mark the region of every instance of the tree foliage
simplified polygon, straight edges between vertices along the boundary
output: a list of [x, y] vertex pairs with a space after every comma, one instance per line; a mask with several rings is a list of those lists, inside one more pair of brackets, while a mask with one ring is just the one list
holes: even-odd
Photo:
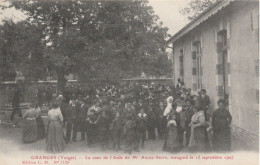
[[164, 48], [166, 38], [168, 37], [167, 28], [163, 27], [162, 23], [158, 23], [158, 16], [155, 15], [152, 7], [148, 5], [148, 1], [131, 0], [127, 1], [96, 1], [74, 0], [68, 1], [54, 0], [50, 1], [42, 0], [22, 0], [14, 1], [10, 0], [10, 7], [14, 7], [26, 13], [29, 18], [25, 21], [32, 26], [40, 27], [44, 50], [42, 51], [48, 67], [56, 70], [58, 80], [63, 87], [65, 83], [64, 75], [68, 73], [78, 73], [83, 81], [98, 79], [105, 79], [109, 81], [116, 81], [128, 75], [130, 77], [139, 75], [143, 71], [149, 75], [161, 76], [171, 71]]
[[4, 24], [0, 28], [0, 43], [1, 65], [0, 63], [1, 71], [1, 75], [2, 80], [8, 80], [16, 74], [16, 72], [22, 72], [25, 77], [29, 79], [37, 80], [43, 78], [44, 74], [42, 68], [44, 62], [43, 55], [42, 39], [43, 35], [42, 35], [40, 27], [37, 27], [33, 25], [29, 24], [25, 21], [20, 22], [15, 24], [13, 21], [4, 21]]
[[214, 4], [217, 1], [215, 0], [192, 0], [186, 5], [188, 6], [180, 10], [180, 13], [185, 16], [186, 16], [189, 21], [193, 20], [195, 18], [199, 15], [204, 11]]

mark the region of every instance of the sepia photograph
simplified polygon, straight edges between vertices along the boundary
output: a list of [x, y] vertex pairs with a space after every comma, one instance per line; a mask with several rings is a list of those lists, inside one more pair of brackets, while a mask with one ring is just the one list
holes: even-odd
[[259, 0], [0, 0], [0, 165], [24, 165], [35, 164], [39, 165], [80, 164], [171, 164], [192, 165], [216, 164], [227, 165], [240, 164], [259, 165]]

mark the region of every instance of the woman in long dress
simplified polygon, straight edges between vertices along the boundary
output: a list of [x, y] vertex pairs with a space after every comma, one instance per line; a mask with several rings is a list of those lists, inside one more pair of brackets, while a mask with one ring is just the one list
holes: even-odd
[[130, 115], [129, 113], [126, 117], [126, 122], [124, 127], [124, 131], [123, 135], [125, 147], [125, 152], [129, 153], [130, 155], [135, 148], [136, 136], [135, 130], [136, 126], [136, 125], [135, 121], [133, 121], [131, 113]]
[[167, 119], [167, 130], [166, 137], [163, 148], [163, 151], [174, 152], [180, 151], [181, 147], [181, 145], [178, 138], [178, 123], [179, 123], [178, 119], [178, 115], [175, 109], [175, 106], [173, 109], [172, 105], [173, 101], [173, 97], [168, 97], [167, 100], [167, 106], [164, 113], [164, 117], [165, 115]]
[[210, 147], [209, 145], [209, 141], [206, 129], [205, 117], [204, 112], [200, 107], [198, 103], [196, 103], [194, 107], [193, 105], [194, 114], [192, 117], [190, 125], [191, 129], [191, 134], [189, 143], [189, 147], [190, 151], [195, 152], [193, 151], [200, 152], [204, 152], [209, 151]]
[[37, 135], [38, 139], [42, 139], [45, 138], [45, 128], [43, 120], [41, 116], [41, 110], [39, 106], [36, 106], [37, 118], [36, 117], [37, 129], [38, 131], [37, 132], [38, 134]]
[[63, 121], [63, 117], [60, 110], [58, 106], [59, 106], [58, 102], [57, 101], [53, 103], [52, 108], [48, 113], [48, 117], [49, 125], [48, 123], [47, 141], [47, 151], [54, 152], [60, 152], [64, 150], [64, 146], [63, 131], [63, 124], [62, 126]]
[[26, 143], [31, 143], [36, 141], [37, 139], [37, 122], [36, 124], [37, 110], [36, 112], [35, 108], [32, 108], [28, 110], [24, 113], [23, 117], [25, 120], [24, 119], [23, 132], [23, 142]]

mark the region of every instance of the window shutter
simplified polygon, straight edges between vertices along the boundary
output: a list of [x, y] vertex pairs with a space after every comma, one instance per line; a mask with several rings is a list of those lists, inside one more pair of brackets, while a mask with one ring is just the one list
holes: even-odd
[[224, 96], [224, 91], [223, 88], [224, 90], [223, 86], [217, 86], [217, 90], [218, 96]]
[[180, 56], [179, 59], [180, 59], [180, 63], [183, 63], [183, 56]]
[[192, 51], [192, 59], [196, 59], [196, 51]]
[[216, 47], [217, 51], [216, 49], [217, 53], [221, 53], [223, 49], [223, 44], [221, 42], [217, 42]]
[[193, 67], [192, 70], [192, 75], [196, 75], [197, 73], [197, 71], [195, 67]]
[[218, 75], [222, 75], [223, 73], [223, 68], [224, 70], [223, 64], [217, 64], [216, 67], [216, 74]]
[[203, 71], [201, 66], [200, 69], [200, 74], [203, 75]]
[[184, 70], [182, 69], [180, 69], [180, 76], [183, 76], [184, 74]]
[[197, 87], [197, 84], [195, 83], [192, 84], [192, 88], [195, 92], [198, 88]]

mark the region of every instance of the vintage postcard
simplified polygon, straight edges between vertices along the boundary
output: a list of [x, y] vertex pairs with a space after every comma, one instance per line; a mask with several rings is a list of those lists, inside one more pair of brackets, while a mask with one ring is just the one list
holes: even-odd
[[28, 165], [125, 164], [163, 164], [200, 165], [204, 164], [239, 165], [259, 165], [259, 0], [253, 0], [0, 0], [0, 150], [0, 165]]

